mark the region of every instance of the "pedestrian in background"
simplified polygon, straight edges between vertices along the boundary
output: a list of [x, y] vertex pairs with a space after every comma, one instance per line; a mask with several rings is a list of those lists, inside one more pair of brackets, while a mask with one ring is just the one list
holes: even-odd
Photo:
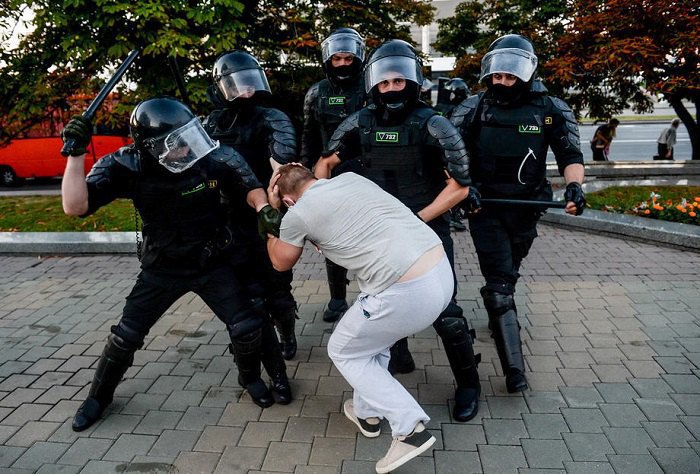
[[680, 118], [674, 118], [671, 123], [670, 126], [664, 129], [657, 140], [657, 155], [653, 157], [656, 160], [673, 160], [673, 149], [677, 140], [677, 129], [680, 123]]
[[593, 161], [608, 161], [609, 157], [610, 145], [613, 139], [616, 135], [616, 129], [620, 122], [618, 119], [612, 118], [605, 124], [597, 128], [591, 141], [591, 147], [593, 154]]

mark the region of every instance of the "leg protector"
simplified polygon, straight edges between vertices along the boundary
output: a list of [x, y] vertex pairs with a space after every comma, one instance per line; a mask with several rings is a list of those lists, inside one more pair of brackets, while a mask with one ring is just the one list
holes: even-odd
[[505, 294], [482, 289], [481, 293], [489, 316], [489, 324], [492, 330], [502, 368], [506, 378], [506, 387], [509, 393], [523, 391], [528, 388], [527, 381], [524, 375], [525, 371], [521, 340], [519, 335], [520, 327], [517, 320], [517, 314], [512, 294]]
[[112, 402], [114, 393], [125, 372], [133, 363], [133, 357], [136, 347], [115, 334], [110, 334], [108, 341], [99, 360], [90, 390], [87, 398], [78, 409], [72, 424], [73, 431], [82, 431], [86, 429], [99, 419], [104, 409]]
[[[232, 343], [230, 347], [237, 365], [239, 374], [238, 381], [241, 386], [247, 389], [253, 400], [259, 407], [266, 408], [270, 406], [274, 403], [273, 397], [261, 378], [262, 336], [262, 329], [259, 328], [245, 335], [231, 336]], [[231, 326], [228, 331], [231, 333]]]
[[286, 367], [275, 331], [271, 323], [265, 323], [262, 328], [262, 363], [271, 379], [271, 387], [273, 394], [277, 395], [275, 400], [280, 404], [285, 405], [290, 403], [292, 399], [291, 390], [286, 372]]
[[409, 373], [415, 370], [415, 363], [409, 350], [407, 338], [402, 338], [395, 343], [390, 349], [390, 359], [388, 369], [391, 374], [402, 373]]
[[442, 340], [449, 363], [457, 383], [457, 388], [455, 392], [455, 407], [453, 411], [453, 416], [457, 421], [464, 422], [474, 418], [478, 412], [478, 403], [481, 389], [477, 367], [480, 360], [480, 355], [474, 355], [472, 333], [470, 332], [465, 317], [445, 317], [441, 315], [433, 325]]
[[327, 307], [323, 315], [323, 320], [327, 322], [333, 322], [337, 320], [347, 311], [348, 307], [346, 300], [347, 292], [347, 286], [349, 282], [347, 279], [347, 269], [340, 266], [327, 259], [326, 260], [326, 268], [330, 294], [331, 298]]
[[297, 341], [295, 335], [295, 322], [298, 317], [296, 307], [292, 307], [285, 311], [273, 316], [273, 321], [279, 335], [281, 352], [285, 360], [291, 360], [295, 355], [297, 351]]

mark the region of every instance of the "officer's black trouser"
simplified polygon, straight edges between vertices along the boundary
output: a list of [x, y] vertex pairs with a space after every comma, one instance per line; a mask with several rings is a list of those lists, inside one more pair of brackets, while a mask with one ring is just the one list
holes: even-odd
[[262, 313], [256, 309], [253, 300], [235, 275], [230, 266], [222, 264], [193, 276], [163, 276], [144, 270], [138, 275], [136, 283], [127, 298], [122, 317], [118, 325], [112, 327], [112, 332], [138, 347], [143, 344], [143, 340], [153, 326], [171, 305], [182, 296], [189, 292], [199, 295], [219, 319], [226, 324], [233, 339], [246, 335], [260, 328], [263, 323]]

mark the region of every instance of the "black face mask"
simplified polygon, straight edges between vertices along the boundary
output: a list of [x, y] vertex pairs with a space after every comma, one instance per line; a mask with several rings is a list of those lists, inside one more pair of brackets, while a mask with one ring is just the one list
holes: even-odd
[[338, 80], [345, 81], [351, 79], [354, 75], [354, 67], [351, 65], [345, 65], [341, 66], [333, 67], [333, 74]]
[[515, 85], [511, 86], [506, 86], [502, 84], [494, 84], [489, 88], [494, 98], [499, 101], [508, 103], [513, 102], [521, 95], [521, 91]]
[[393, 111], [398, 111], [403, 109], [406, 105], [406, 101], [405, 90], [399, 91], [392, 91], [384, 93], [379, 93], [381, 102], [388, 110]]

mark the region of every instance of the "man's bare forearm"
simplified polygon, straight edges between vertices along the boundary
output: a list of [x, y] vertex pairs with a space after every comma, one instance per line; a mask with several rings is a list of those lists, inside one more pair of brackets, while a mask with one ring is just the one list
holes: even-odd
[[66, 160], [66, 165], [61, 185], [62, 203], [65, 214], [73, 216], [80, 216], [85, 214], [88, 210], [89, 205], [87, 184], [85, 180], [84, 164], [85, 154], [78, 156], [69, 156]]

